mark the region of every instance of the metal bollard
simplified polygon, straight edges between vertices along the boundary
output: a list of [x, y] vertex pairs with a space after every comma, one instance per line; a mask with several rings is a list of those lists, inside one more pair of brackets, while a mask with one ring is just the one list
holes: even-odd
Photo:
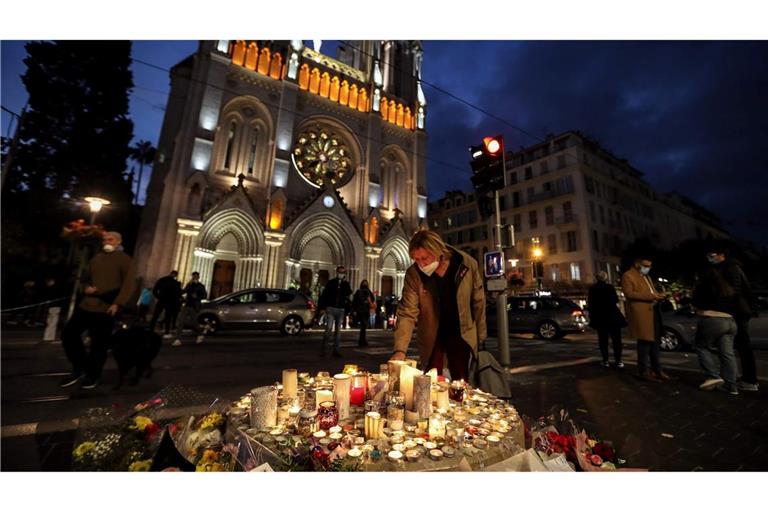
[[43, 341], [56, 341], [56, 333], [61, 311], [61, 307], [49, 307], [48, 312], [45, 330], [43, 336]]

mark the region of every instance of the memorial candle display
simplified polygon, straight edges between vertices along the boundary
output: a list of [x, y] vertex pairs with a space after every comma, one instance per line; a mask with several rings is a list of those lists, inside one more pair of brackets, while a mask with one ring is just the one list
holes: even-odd
[[368, 376], [364, 373], [357, 373], [351, 377], [350, 398], [350, 405], [362, 406], [365, 401]]
[[368, 376], [368, 395], [370, 399], [376, 402], [383, 403], [384, 401], [388, 386], [388, 374], [372, 374]]
[[391, 397], [387, 406], [387, 419], [388, 427], [393, 430], [403, 430], [405, 418], [404, 416], [405, 406], [404, 400], [400, 395], [395, 397]]
[[316, 408], [319, 408], [319, 405], [323, 402], [329, 401], [333, 401], [333, 391], [329, 389], [317, 389], [315, 394], [316, 400]]
[[284, 369], [282, 372], [283, 398], [294, 398], [297, 396], [298, 378], [298, 371], [295, 369]]
[[400, 368], [400, 393], [404, 395], [405, 399], [406, 410], [414, 411], [413, 396], [414, 377], [424, 373], [410, 366], [404, 365]]
[[390, 393], [395, 392], [400, 392], [399, 382], [400, 378], [400, 371], [402, 367], [406, 365], [404, 361], [392, 360], [387, 362], [388, 370], [389, 386], [388, 390]]
[[448, 384], [441, 382], [437, 384], [436, 399], [436, 409], [448, 411], [449, 407], [449, 393]]
[[365, 421], [364, 432], [366, 439], [378, 439], [381, 433], [382, 427], [381, 415], [377, 412], [368, 412], [365, 417]]
[[432, 442], [444, 440], [446, 435], [446, 422], [443, 416], [436, 413], [429, 416], [429, 437]]
[[334, 375], [333, 386], [333, 394], [338, 410], [340, 420], [344, 420], [349, 417], [350, 399], [351, 379], [349, 375], [344, 373]]
[[429, 417], [431, 413], [431, 387], [432, 377], [429, 375], [419, 375], [414, 377], [414, 408], [420, 419]]
[[265, 386], [257, 388], [251, 390], [250, 424], [252, 428], [263, 429], [270, 427], [275, 427], [277, 423], [277, 400], [278, 390], [272, 386]]

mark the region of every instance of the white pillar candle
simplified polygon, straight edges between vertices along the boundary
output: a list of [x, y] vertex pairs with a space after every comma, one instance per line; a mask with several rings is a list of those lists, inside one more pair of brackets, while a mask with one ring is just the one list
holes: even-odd
[[432, 404], [431, 397], [431, 385], [432, 379], [430, 375], [418, 375], [414, 377], [414, 408], [420, 418], [428, 418], [431, 413]]
[[413, 359], [405, 359], [404, 361], [406, 364], [407, 365], [413, 368], [416, 368], [417, 366], [417, 361]]
[[440, 410], [441, 409], [447, 411], [449, 408], [449, 391], [448, 386], [444, 383], [438, 383], [437, 388], [436, 397], [436, 409]]
[[364, 427], [366, 439], [379, 439], [381, 432], [382, 423], [381, 419], [381, 415], [377, 412], [368, 412], [365, 417], [365, 427]]
[[414, 411], [413, 396], [414, 377], [423, 374], [421, 371], [409, 366], [404, 365], [400, 369], [400, 393], [404, 395], [406, 403], [406, 410], [410, 411]]
[[282, 372], [283, 398], [295, 398], [297, 394], [298, 373], [296, 369], [284, 369]]
[[399, 385], [400, 373], [401, 366], [405, 366], [405, 362], [400, 360], [391, 360], [387, 362], [388, 368], [388, 389], [390, 393], [400, 391]]
[[350, 400], [350, 390], [351, 380], [349, 374], [334, 374], [333, 395], [339, 414], [339, 420], [344, 420], [349, 418]]
[[316, 408], [318, 408], [320, 404], [325, 401], [333, 401], [333, 391], [325, 389], [318, 389], [316, 392]]

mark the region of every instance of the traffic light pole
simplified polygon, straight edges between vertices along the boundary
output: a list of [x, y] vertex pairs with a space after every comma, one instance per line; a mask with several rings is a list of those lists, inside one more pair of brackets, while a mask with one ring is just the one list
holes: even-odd
[[[507, 302], [506, 286], [505, 289], [499, 292], [496, 303], [497, 311], [497, 336], [499, 347], [499, 351], [500, 363], [504, 366], [510, 366], [509, 328], [508, 327]], [[502, 232], [501, 214], [500, 209], [499, 191], [497, 189], [494, 193], [495, 198], [496, 226], [495, 232], [496, 236], [496, 248], [504, 254], [501, 236]], [[502, 147], [502, 165], [504, 180], [504, 185], [506, 189], [506, 150]]]

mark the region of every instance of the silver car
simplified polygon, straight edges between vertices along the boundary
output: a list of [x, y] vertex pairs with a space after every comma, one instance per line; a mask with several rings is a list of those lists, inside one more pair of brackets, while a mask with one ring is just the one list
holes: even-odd
[[297, 335], [306, 327], [310, 327], [314, 319], [316, 306], [312, 300], [295, 290], [254, 288], [234, 292], [202, 304], [198, 320], [202, 328], [211, 334], [223, 328], [236, 330], [249, 329], [278, 329], [285, 335]]
[[[588, 321], [581, 307], [571, 300], [555, 296], [515, 296], [508, 297], [507, 310], [509, 332], [526, 333], [532, 333], [543, 339], [552, 340], [559, 338], [568, 333], [581, 333], [586, 329]], [[488, 300], [488, 306], [486, 310], [487, 326], [490, 332], [495, 333], [496, 329], [496, 305]]]

